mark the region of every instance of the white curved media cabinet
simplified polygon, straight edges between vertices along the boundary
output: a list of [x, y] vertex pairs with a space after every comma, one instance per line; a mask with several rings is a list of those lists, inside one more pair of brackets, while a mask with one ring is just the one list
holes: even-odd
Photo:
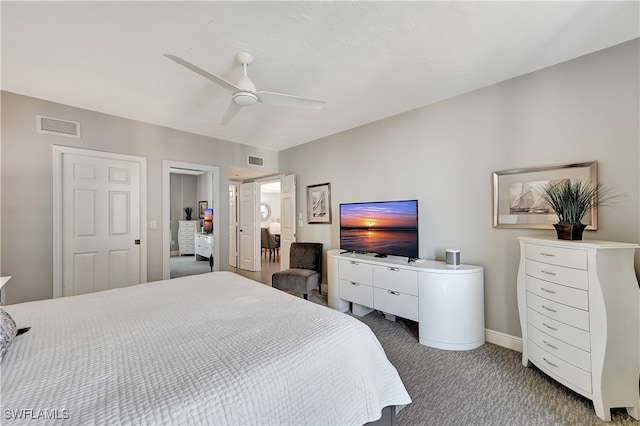
[[327, 252], [328, 298], [329, 307], [345, 312], [350, 306], [354, 315], [363, 316], [375, 309], [390, 314], [418, 322], [420, 344], [436, 348], [451, 350], [467, 350], [476, 348], [485, 343], [483, 267], [471, 265], [450, 266], [441, 261], [427, 260], [417, 263], [408, 263], [407, 258], [391, 256], [384, 258], [377, 258], [371, 254], [343, 253], [335, 248]]
[[606, 421], [611, 421], [611, 407], [625, 407], [630, 416], [638, 420], [640, 412], [640, 396], [638, 383], [640, 376], [639, 343], [639, 319], [640, 293], [634, 269], [634, 252], [639, 246], [635, 244], [598, 241], [562, 241], [550, 238], [519, 237], [521, 253], [517, 283], [518, 304], [523, 340], [522, 363], [528, 367], [533, 363], [544, 373], [578, 393], [592, 400], [597, 416]]

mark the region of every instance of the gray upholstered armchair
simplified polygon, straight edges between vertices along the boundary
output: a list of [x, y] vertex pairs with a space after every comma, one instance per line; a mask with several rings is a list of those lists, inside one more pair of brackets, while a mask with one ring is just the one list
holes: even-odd
[[285, 291], [302, 293], [306, 300], [310, 291], [317, 286], [321, 295], [323, 243], [307, 243], [295, 242], [291, 244], [290, 253], [290, 269], [277, 272], [272, 275], [272, 287]]

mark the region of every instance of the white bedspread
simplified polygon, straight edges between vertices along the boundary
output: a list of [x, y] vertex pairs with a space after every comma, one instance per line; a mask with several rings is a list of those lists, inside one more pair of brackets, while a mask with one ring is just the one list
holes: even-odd
[[79, 296], [4, 306], [20, 327], [31, 326], [31, 330], [16, 339], [1, 364], [1, 424], [32, 424], [15, 418], [59, 417], [48, 422], [59, 424], [203, 424], [355, 425], [378, 419], [384, 406], [410, 404], [410, 398], [372, 331], [359, 321], [339, 312], [308, 302], [229, 272], [215, 272], [207, 274], [151, 283]]

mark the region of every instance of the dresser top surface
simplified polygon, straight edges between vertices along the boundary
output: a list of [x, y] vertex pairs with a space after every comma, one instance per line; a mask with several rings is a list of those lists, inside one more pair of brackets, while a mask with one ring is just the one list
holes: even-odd
[[597, 248], [601, 249], [614, 248], [624, 248], [635, 249], [640, 248], [640, 245], [632, 243], [617, 242], [594, 240], [560, 240], [555, 237], [547, 237], [543, 236], [539, 237], [533, 237], [519, 236], [518, 239], [522, 241], [540, 244], [553, 245], [577, 248]]
[[408, 257], [388, 256], [384, 258], [378, 258], [373, 254], [355, 253], [351, 252], [343, 253], [338, 249], [333, 249], [326, 252], [330, 256], [342, 259], [360, 261], [384, 266], [395, 265], [404, 268], [418, 271], [440, 273], [458, 273], [462, 274], [467, 273], [474, 273], [482, 271], [484, 267], [473, 265], [462, 264], [458, 266], [447, 265], [444, 261], [428, 260], [422, 259], [422, 262], [408, 262]]

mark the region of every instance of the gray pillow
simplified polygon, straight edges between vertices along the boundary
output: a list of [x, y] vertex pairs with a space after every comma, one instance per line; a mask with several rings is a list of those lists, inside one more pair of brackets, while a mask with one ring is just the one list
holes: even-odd
[[2, 360], [8, 349], [12, 345], [13, 341], [17, 334], [17, 329], [15, 321], [11, 317], [6, 311], [0, 309], [0, 361]]

